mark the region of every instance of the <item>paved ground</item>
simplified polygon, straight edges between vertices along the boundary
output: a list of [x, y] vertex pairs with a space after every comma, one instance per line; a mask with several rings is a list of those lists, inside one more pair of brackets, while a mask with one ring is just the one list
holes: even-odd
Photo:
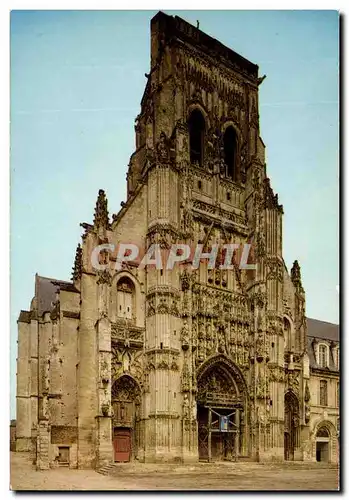
[[94, 471], [78, 470], [62, 468], [45, 471], [36, 471], [30, 461], [27, 453], [17, 453], [11, 452], [11, 478], [10, 485], [12, 490], [308, 490], [338, 490], [338, 469], [334, 467], [325, 467], [320, 464], [307, 465], [303, 463], [282, 464], [277, 465], [250, 463], [241, 463], [199, 464], [195, 466], [176, 466], [145, 464], [121, 464], [115, 467], [111, 475], [104, 476]]

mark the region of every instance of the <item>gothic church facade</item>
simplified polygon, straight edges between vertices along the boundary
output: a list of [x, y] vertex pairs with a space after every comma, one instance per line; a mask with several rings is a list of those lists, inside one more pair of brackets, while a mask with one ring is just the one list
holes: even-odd
[[[259, 132], [258, 89], [263, 80], [258, 73], [258, 67], [185, 21], [159, 12], [151, 21], [151, 66], [135, 127], [136, 149], [131, 157], [127, 177], [127, 198], [118, 214], [109, 217], [106, 194], [100, 189], [93, 223], [83, 223], [84, 233], [76, 254], [72, 282], [36, 277], [35, 294], [29, 311], [21, 311], [18, 321], [17, 417], [16, 450], [30, 450], [39, 470], [68, 462], [71, 467], [99, 468], [114, 461], [175, 462], [248, 458], [258, 460], [316, 460], [311, 422], [311, 395], [305, 298], [298, 261], [288, 273], [282, 254], [283, 208], [273, 191], [266, 171], [265, 148]], [[165, 250], [175, 243], [202, 244], [206, 252], [215, 244], [252, 243], [255, 270], [241, 269], [235, 260], [232, 269], [208, 268], [207, 261], [194, 270], [189, 259], [174, 269], [141, 268], [131, 260], [116, 270], [114, 253], [106, 252], [102, 254], [105, 271], [95, 270], [91, 260], [92, 251], [99, 245], [131, 242], [144, 250], [156, 242]], [[337, 442], [331, 426], [331, 460], [336, 461]]]

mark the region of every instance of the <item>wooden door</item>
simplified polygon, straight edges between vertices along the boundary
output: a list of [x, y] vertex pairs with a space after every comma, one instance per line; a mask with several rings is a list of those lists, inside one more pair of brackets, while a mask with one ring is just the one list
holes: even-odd
[[289, 460], [289, 434], [290, 433], [286, 432], [284, 434], [284, 460]]
[[131, 433], [130, 429], [115, 429], [114, 434], [114, 442], [113, 440], [114, 447], [114, 461], [119, 462], [129, 462], [131, 454]]

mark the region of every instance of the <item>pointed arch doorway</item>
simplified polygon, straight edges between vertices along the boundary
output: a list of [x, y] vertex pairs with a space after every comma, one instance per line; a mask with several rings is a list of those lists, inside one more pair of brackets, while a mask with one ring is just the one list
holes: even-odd
[[233, 362], [222, 354], [211, 359], [202, 365], [197, 374], [198, 391], [197, 396], [198, 442], [199, 461], [219, 461], [226, 460], [233, 461], [242, 455], [246, 455], [247, 445], [247, 403], [246, 398], [247, 392], [245, 382], [241, 373]]
[[113, 425], [113, 438], [114, 462], [128, 462], [135, 458], [137, 454], [139, 446], [139, 415], [141, 391], [137, 382], [131, 377], [127, 375], [123, 375], [115, 381], [112, 387]]

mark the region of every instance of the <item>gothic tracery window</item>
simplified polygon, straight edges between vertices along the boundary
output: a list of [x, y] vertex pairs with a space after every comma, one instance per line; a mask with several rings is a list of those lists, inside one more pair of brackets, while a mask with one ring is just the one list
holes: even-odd
[[134, 286], [132, 282], [129, 278], [121, 278], [117, 284], [117, 313], [118, 317], [130, 320], [134, 318], [135, 309], [134, 305], [135, 299], [135, 290]]
[[232, 180], [236, 180], [236, 171], [237, 149], [237, 136], [235, 131], [233, 127], [229, 126], [225, 131], [223, 140], [224, 144], [224, 158], [226, 169], [227, 176], [231, 178]]
[[198, 109], [194, 109], [190, 115], [188, 122], [189, 133], [190, 155], [190, 159], [191, 163], [195, 164], [203, 165], [204, 136], [205, 134], [205, 121], [203, 115]]

